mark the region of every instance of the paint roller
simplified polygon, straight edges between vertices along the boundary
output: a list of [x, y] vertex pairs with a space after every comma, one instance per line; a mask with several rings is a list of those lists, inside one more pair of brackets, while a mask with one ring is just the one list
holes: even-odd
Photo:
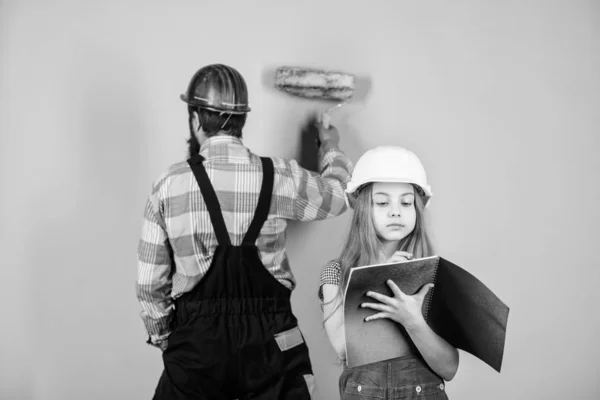
[[337, 71], [328, 71], [317, 69], [283, 66], [276, 69], [275, 76], [275, 84], [276, 88], [292, 95], [298, 96], [311, 99], [320, 99], [338, 102], [321, 114], [321, 122], [325, 128], [329, 128], [330, 120], [330, 113], [344, 105], [353, 97], [355, 88], [355, 75]]

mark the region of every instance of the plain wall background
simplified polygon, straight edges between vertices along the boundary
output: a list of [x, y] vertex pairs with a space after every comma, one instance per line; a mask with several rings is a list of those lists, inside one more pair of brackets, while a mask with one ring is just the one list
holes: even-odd
[[[326, 104], [295, 99], [275, 91], [269, 84], [267, 71], [278, 65], [299, 65], [347, 71], [371, 79], [369, 96], [334, 113], [332, 122], [342, 131], [341, 147], [356, 161], [365, 149], [382, 144], [404, 145], [417, 153], [425, 164], [435, 194], [429, 210], [439, 253], [475, 274], [511, 306], [503, 368], [501, 375], [463, 351], [457, 377], [446, 387], [452, 399], [596, 398], [598, 392], [600, 315], [598, 235], [600, 92], [600, 4], [596, 1], [467, 1], [445, 2], [375, 1], [271, 1], [103, 2], [0, 2], [1, 255], [0, 392], [1, 399], [150, 399], [162, 368], [159, 351], [144, 344], [146, 336], [135, 295], [136, 255], [144, 202], [152, 183], [169, 164], [185, 159], [187, 131], [186, 106], [179, 99], [193, 73], [204, 64], [220, 62], [232, 65], [247, 78], [252, 109], [245, 131], [245, 144], [260, 155], [299, 156], [300, 126], [311, 111], [324, 109]], [[321, 399], [336, 399], [339, 370], [322, 327], [316, 292], [322, 264], [338, 254], [350, 213], [334, 220], [290, 226], [288, 251], [299, 285], [292, 300], [310, 348]]]

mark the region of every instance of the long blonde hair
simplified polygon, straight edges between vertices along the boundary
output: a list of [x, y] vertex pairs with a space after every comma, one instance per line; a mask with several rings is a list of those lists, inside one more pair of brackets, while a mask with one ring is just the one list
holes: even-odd
[[[341, 273], [337, 298], [332, 299], [331, 301], [339, 300], [338, 305], [324, 321], [328, 320], [337, 309], [341, 305], [350, 270], [354, 267], [378, 263], [383, 252], [383, 246], [376, 233], [372, 218], [373, 201], [372, 196], [372, 182], [358, 189], [354, 207], [354, 211], [349, 230], [339, 258]], [[428, 232], [422, 189], [413, 184], [415, 194], [416, 225], [412, 232], [399, 242], [397, 250], [409, 252], [416, 258], [428, 257], [435, 254]]]

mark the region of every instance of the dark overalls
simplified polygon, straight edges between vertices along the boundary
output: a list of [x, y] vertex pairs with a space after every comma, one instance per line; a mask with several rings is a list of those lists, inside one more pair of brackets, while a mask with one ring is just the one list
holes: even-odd
[[292, 313], [290, 299], [291, 293], [270, 274], [262, 263], [255, 243], [269, 212], [274, 180], [272, 159], [262, 157], [263, 181], [255, 215], [241, 245], [232, 246], [216, 195], [202, 163], [203, 159], [199, 154], [188, 160], [207, 206], [218, 243], [211, 266], [206, 274], [196, 287], [176, 300], [172, 328], [167, 347], [163, 354], [164, 369], [154, 395], [154, 400], [191, 399], [301, 399], [310, 399], [314, 384], [308, 349], [298, 328], [296, 318]]

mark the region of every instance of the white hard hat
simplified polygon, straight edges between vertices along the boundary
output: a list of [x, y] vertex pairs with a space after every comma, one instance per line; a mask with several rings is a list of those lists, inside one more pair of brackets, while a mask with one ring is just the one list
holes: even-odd
[[399, 146], [379, 146], [366, 151], [357, 162], [354, 168], [351, 179], [348, 183], [345, 191], [347, 203], [352, 208], [355, 199], [357, 190], [362, 186], [368, 183], [379, 182], [387, 182], [410, 183], [419, 187], [423, 191], [425, 207], [429, 204], [432, 194], [431, 187], [427, 182], [427, 178], [425, 170], [419, 158], [411, 151]]

